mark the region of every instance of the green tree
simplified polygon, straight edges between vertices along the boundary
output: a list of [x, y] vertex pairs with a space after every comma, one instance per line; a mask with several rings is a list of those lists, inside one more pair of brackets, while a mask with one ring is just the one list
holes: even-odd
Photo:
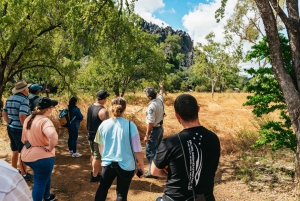
[[226, 42], [227, 43], [222, 44], [214, 41], [214, 37], [215, 37], [214, 33], [211, 33], [206, 36], [207, 44], [205, 45], [200, 43], [197, 47], [196, 52], [195, 63], [192, 67], [192, 72], [200, 77], [208, 79], [211, 83], [211, 92], [213, 97], [215, 89], [217, 82], [221, 79], [225, 79], [226, 74], [237, 74], [239, 71], [238, 63], [240, 60], [240, 53], [235, 51], [229, 53], [228, 46], [233, 45], [231, 40]]
[[163, 49], [168, 63], [173, 65], [174, 67], [174, 69], [171, 69], [172, 74], [173, 72], [174, 74], [175, 70], [180, 68], [180, 65], [185, 58], [185, 55], [179, 52], [181, 48], [180, 42], [181, 40], [180, 36], [176, 35], [177, 34], [171, 35], [170, 32], [165, 40], [165, 41], [160, 44], [161, 48]]
[[141, 19], [132, 12], [123, 11], [125, 12], [120, 16], [115, 8], [110, 8], [105, 10], [105, 15], [97, 17], [98, 23], [103, 23], [102, 31], [94, 33], [96, 36], [91, 39], [98, 39], [93, 41], [93, 47], [95, 51], [90, 51], [90, 55], [93, 59], [86, 69], [85, 73], [80, 77], [80, 83], [90, 89], [102, 87], [113, 91], [118, 96], [123, 96], [128, 87], [138, 87], [142, 78], [146, 78], [150, 80], [157, 79], [157, 81], [163, 78], [166, 69], [164, 55], [157, 42], [157, 36], [142, 31], [139, 25]]
[[[36, 73], [38, 68], [38, 73], [45, 77], [41, 74], [49, 72], [45, 69], [52, 69], [51, 71], [60, 77], [63, 82], [68, 83], [65, 79], [65, 75], [72, 75], [78, 68], [76, 62], [82, 57], [84, 48], [89, 50], [88, 46], [92, 44], [85, 39], [90, 30], [88, 29], [89, 21], [93, 16], [102, 14], [102, 8], [118, 6], [119, 10], [123, 10], [123, 3], [129, 5], [127, 0], [113, 1], [115, 0], [93, 1], [77, 1], [73, 0], [69, 1], [43, 0], [23, 1], [9, 0], [2, 0], [0, 3], [0, 60], [1, 58], [0, 67], [0, 109], [3, 107], [2, 96], [8, 82], [12, 82], [30, 75]], [[100, 27], [96, 23], [94, 27]]]
[[[300, 101], [300, 47], [299, 4], [298, 0], [291, 0], [285, 1], [285, 7], [281, 6], [279, 1], [275, 0], [254, 0], [262, 19], [270, 50], [270, 58], [275, 79], [276, 79], [282, 92], [284, 98], [294, 131], [296, 134], [297, 143], [296, 160], [296, 179], [298, 189], [299, 191], [300, 173], [300, 107], [299, 109]], [[288, 36], [291, 52], [292, 60], [291, 58], [292, 74], [288, 72], [284, 61], [279, 32], [280, 28], [277, 23], [278, 18], [282, 22]], [[220, 13], [222, 14], [222, 8], [224, 11], [227, 0], [223, 0], [223, 5]]]

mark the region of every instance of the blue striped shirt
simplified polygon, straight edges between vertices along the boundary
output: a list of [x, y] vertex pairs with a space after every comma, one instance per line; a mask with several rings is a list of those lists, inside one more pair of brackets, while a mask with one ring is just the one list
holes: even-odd
[[23, 128], [21, 123], [20, 122], [19, 114], [23, 114], [27, 116], [29, 116], [30, 113], [29, 100], [25, 95], [21, 93], [17, 93], [9, 97], [6, 102], [3, 112], [7, 113], [9, 122], [8, 126], [12, 128], [21, 129]]

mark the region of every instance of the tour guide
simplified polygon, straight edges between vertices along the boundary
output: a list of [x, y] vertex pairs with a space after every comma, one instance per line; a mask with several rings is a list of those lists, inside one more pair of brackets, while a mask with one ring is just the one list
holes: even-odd
[[145, 174], [145, 178], [154, 178], [151, 174], [151, 164], [154, 157], [156, 153], [156, 151], [162, 139], [164, 130], [163, 127], [164, 108], [163, 99], [163, 82], [159, 83], [160, 88], [160, 92], [158, 96], [157, 97], [157, 93], [153, 87], [149, 87], [145, 89], [146, 96], [150, 99], [146, 113], [146, 117], [147, 129], [146, 134], [144, 138], [144, 142], [146, 142], [146, 156], [148, 160], [149, 165], [149, 169], [147, 173]]

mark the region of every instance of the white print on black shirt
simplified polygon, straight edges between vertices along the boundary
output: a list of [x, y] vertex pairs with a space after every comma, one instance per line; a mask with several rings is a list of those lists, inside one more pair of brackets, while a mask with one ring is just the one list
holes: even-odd
[[[194, 138], [192, 140], [188, 140], [187, 143], [189, 154], [190, 167], [189, 168], [189, 177], [190, 177], [189, 181], [188, 190], [192, 190], [192, 186], [197, 186], [198, 183], [200, 179], [200, 176], [202, 168], [202, 152], [201, 148], [198, 148], [201, 144], [202, 135], [201, 134], [198, 138], [198, 133], [196, 133], [196, 137], [192, 137]], [[195, 180], [195, 185], [193, 185], [193, 183]]]

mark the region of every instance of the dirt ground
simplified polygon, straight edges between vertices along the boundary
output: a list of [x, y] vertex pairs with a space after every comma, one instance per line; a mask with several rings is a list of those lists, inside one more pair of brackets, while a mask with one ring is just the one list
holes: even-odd
[[[236, 155], [230, 154], [231, 150], [229, 142], [231, 138], [229, 136], [237, 130], [245, 127], [249, 128], [251, 109], [240, 106], [245, 100], [246, 95], [241, 94], [216, 96], [212, 102], [209, 94], [205, 96], [201, 95], [197, 98], [201, 104], [200, 117], [200, 121], [206, 127], [217, 133], [220, 137], [222, 149], [222, 154], [215, 179], [215, 186], [214, 193], [217, 201], [292, 201], [297, 200], [290, 182], [271, 189], [267, 188], [263, 188], [259, 190], [252, 189], [243, 181], [236, 178], [234, 164], [238, 159]], [[94, 197], [99, 184], [89, 182], [91, 167], [89, 160], [90, 156], [90, 151], [85, 132], [80, 132], [78, 140], [78, 152], [84, 155], [79, 158], [73, 158], [68, 154], [67, 139], [68, 135], [65, 128], [59, 128], [59, 142], [56, 148], [55, 166], [52, 175], [51, 193], [55, 193], [59, 201], [93, 201]], [[165, 178], [153, 179], [139, 178], [135, 176], [132, 181], [128, 196], [128, 201], [153, 201], [163, 193]], [[172, 105], [173, 97], [168, 96], [165, 100], [165, 108], [167, 115], [167, 120], [165, 124], [165, 136], [180, 130], [180, 126], [174, 117]], [[126, 116], [136, 123], [140, 131], [144, 130], [144, 117], [145, 103], [142, 107], [137, 103], [132, 103], [127, 112], [133, 116]], [[9, 162], [11, 153], [9, 146], [5, 127], [0, 124], [0, 158]], [[116, 200], [115, 192], [116, 186], [114, 182], [109, 191], [107, 199], [109, 201]], [[85, 114], [88, 104], [92, 102], [89, 99], [80, 105], [83, 114]], [[145, 157], [145, 171], [149, 166]], [[32, 188], [33, 184], [28, 182], [29, 187]], [[140, 132], [142, 140], [144, 133]], [[144, 150], [146, 144], [142, 143]], [[34, 173], [30, 169], [29, 172]], [[55, 118], [58, 115], [54, 114]]]
[[[91, 169], [89, 161], [90, 153], [88, 144], [85, 135], [80, 134], [78, 141], [78, 151], [84, 155], [79, 158], [73, 158], [68, 154], [67, 139], [67, 133], [60, 135], [59, 142], [56, 148], [55, 166], [52, 175], [51, 193], [55, 193], [59, 201], [90, 201], [94, 200], [95, 193], [98, 187], [99, 183], [93, 183], [89, 182], [89, 177]], [[233, 156], [223, 156], [221, 159], [215, 180], [216, 181], [214, 193], [217, 201], [284, 201], [289, 201], [296, 200], [292, 192], [260, 191], [250, 191], [249, 187], [242, 181], [236, 180], [233, 174], [232, 162]], [[163, 192], [165, 180], [164, 178], [154, 179], [146, 178], [140, 179], [135, 176], [132, 181], [128, 197], [129, 201], [137, 200], [142, 201], [153, 201]], [[3, 149], [3, 144], [8, 144], [2, 139], [0, 142], [2, 144], [0, 158], [10, 162], [10, 150], [7, 148]], [[116, 186], [114, 182], [109, 191], [107, 199], [109, 201], [116, 200], [115, 192]], [[27, 182], [31, 189], [33, 185], [31, 182]], [[145, 158], [146, 170], [148, 167], [147, 161]], [[28, 171], [32, 173], [32, 169]]]

